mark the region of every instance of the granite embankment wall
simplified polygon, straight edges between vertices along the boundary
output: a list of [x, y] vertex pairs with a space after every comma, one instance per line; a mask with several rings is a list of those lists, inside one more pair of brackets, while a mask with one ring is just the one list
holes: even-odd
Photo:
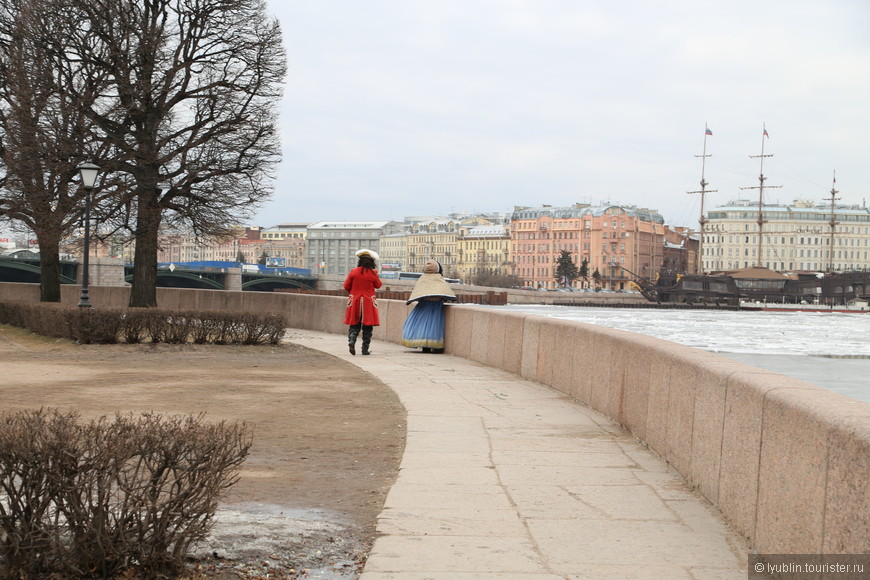
[[[450, 305], [447, 310], [447, 352], [535, 380], [565, 393], [618, 421], [667, 461], [714, 504], [759, 553], [870, 553], [870, 406], [803, 382], [742, 364], [711, 353], [636, 334], [577, 323], [465, 305]], [[186, 309], [222, 309], [283, 312], [294, 328], [345, 334], [342, 318], [346, 300], [341, 297], [275, 293], [236, 292], [161, 288], [157, 290], [160, 307]], [[380, 301], [382, 323], [373, 338], [400, 343], [402, 326], [410, 307], [398, 300]], [[123, 307], [127, 301], [128, 288], [91, 287], [93, 305]], [[37, 285], [0, 283], [0, 300], [38, 301]], [[78, 287], [62, 287], [63, 302], [78, 303]]]

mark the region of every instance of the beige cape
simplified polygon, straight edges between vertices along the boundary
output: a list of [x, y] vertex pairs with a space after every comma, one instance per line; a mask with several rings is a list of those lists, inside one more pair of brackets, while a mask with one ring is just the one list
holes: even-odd
[[441, 273], [441, 267], [439, 263], [433, 259], [429, 259], [424, 266], [423, 273], [417, 282], [406, 304], [423, 299], [430, 299], [456, 300], [456, 296], [444, 279]]
[[438, 298], [455, 301], [456, 295], [441, 275], [436, 273], [430, 274], [423, 274], [418, 280], [412, 291], [407, 303], [409, 304], [415, 301], [428, 298]]

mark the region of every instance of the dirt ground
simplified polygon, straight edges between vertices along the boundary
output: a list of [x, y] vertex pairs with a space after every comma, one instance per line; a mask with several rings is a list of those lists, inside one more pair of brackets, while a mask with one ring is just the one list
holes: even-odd
[[168, 414], [205, 414], [208, 420], [243, 420], [253, 428], [253, 447], [238, 481], [220, 506], [213, 535], [190, 562], [190, 577], [214, 579], [293, 578], [356, 579], [374, 539], [375, 520], [396, 477], [404, 446], [405, 413], [393, 392], [373, 376], [337, 358], [291, 344], [272, 346], [122, 345], [84, 345], [38, 337], [20, 329], [0, 326], [0, 412], [41, 408], [75, 409], [84, 419], [118, 413], [153, 411]]

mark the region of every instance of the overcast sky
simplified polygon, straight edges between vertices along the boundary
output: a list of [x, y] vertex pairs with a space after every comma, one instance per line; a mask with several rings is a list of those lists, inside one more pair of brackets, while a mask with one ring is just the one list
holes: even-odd
[[511, 211], [514, 206], [570, 205], [576, 202], [627, 204], [660, 210], [668, 224], [697, 226], [701, 197], [685, 193], [699, 189], [705, 122], [714, 135], [707, 137], [706, 179], [717, 192], [706, 196], [706, 209], [739, 198], [756, 200], [758, 179], [763, 129], [766, 124], [764, 174], [768, 177], [766, 202], [829, 198], [834, 170], [841, 203], [863, 204], [870, 195], [870, 6], [868, 0], [731, 0], [727, 2], [611, 0], [269, 0], [269, 10], [280, 20], [288, 53], [288, 75], [280, 118], [284, 159], [277, 173], [275, 194], [251, 222], [263, 226], [296, 221], [387, 219], [456, 212]]

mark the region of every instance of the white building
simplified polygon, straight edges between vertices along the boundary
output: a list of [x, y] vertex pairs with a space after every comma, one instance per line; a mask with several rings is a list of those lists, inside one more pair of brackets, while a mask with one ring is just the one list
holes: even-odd
[[307, 231], [307, 267], [315, 274], [323, 274], [344, 275], [357, 264], [356, 250], [364, 248], [380, 252], [380, 240], [382, 236], [400, 232], [403, 224], [390, 221], [324, 222], [309, 224]]
[[308, 223], [285, 223], [270, 227], [261, 229], [261, 239], [267, 241], [275, 241], [289, 239], [297, 239], [306, 240]]
[[761, 256], [758, 256], [759, 241], [758, 202], [742, 200], [709, 210], [706, 215], [702, 258], [704, 271], [726, 271], [749, 267], [759, 264], [776, 271], [826, 271], [832, 266], [833, 271], [864, 270], [870, 268], [870, 209], [858, 206], [835, 206], [833, 213], [835, 224], [832, 237], [830, 224], [832, 216], [831, 206], [804, 201], [795, 201], [792, 205], [765, 204], [762, 209]]

